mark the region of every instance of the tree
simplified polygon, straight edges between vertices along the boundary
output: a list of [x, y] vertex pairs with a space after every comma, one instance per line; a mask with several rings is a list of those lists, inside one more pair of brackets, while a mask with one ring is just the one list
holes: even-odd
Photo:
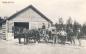
[[56, 30], [57, 32], [58, 30], [58, 24], [57, 23], [55, 24]]
[[67, 25], [68, 27], [72, 27], [72, 24], [73, 22], [70, 16], [69, 19], [67, 21]]
[[75, 45], [75, 42], [73, 36], [73, 22], [70, 16], [68, 20], [67, 19], [66, 28], [67, 38], [69, 42], [70, 40], [71, 44], [74, 43]]
[[61, 18], [59, 18], [59, 22], [55, 24], [55, 25], [57, 31], [61, 31], [63, 27], [63, 19]]
[[73, 27], [72, 22], [73, 24], [72, 18], [71, 20], [71, 16], [67, 21], [66, 26], [66, 31], [68, 34], [71, 30], [72, 32]]
[[59, 18], [59, 24], [63, 24], [63, 19], [61, 18]]
[[58, 27], [59, 31], [63, 29], [64, 27], [63, 23], [63, 19], [61, 18], [59, 18], [59, 22]]
[[86, 24], [83, 24], [82, 28], [82, 32], [85, 37], [86, 34]]
[[0, 29], [2, 29], [2, 22], [4, 19], [3, 20], [1, 16], [0, 19]]
[[81, 29], [81, 24], [80, 24], [76, 21], [74, 21], [73, 28], [74, 35], [77, 36], [79, 32], [80, 35]]

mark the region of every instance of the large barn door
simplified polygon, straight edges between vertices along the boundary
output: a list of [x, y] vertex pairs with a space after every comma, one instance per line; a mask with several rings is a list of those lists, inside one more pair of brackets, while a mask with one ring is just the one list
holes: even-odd
[[18, 38], [17, 34], [20, 33], [24, 32], [23, 31], [23, 29], [29, 29], [29, 23], [27, 22], [14, 22], [14, 29], [15, 27], [14, 32], [14, 38]]

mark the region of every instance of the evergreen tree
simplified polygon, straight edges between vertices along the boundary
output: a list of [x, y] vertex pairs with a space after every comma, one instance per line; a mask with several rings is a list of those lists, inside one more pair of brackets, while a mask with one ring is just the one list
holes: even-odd
[[67, 21], [66, 26], [66, 31], [68, 35], [71, 31], [72, 33], [73, 28], [72, 19], [70, 17]]
[[81, 26], [78, 22], [74, 21], [73, 27], [73, 31], [75, 36], [79, 35], [81, 31]]
[[59, 18], [59, 21], [58, 28], [60, 32], [64, 27], [63, 23], [63, 19], [61, 18]]
[[86, 24], [83, 24], [82, 28], [82, 32], [85, 37], [86, 34]]

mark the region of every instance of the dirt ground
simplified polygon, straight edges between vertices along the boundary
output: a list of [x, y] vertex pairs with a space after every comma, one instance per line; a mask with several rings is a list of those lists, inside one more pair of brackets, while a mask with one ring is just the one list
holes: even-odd
[[66, 44], [66, 45], [57, 44], [43, 43], [31, 43], [27, 45], [22, 44], [18, 44], [17, 40], [11, 41], [0, 40], [0, 54], [86, 54], [86, 47], [85, 46], [71, 45]]

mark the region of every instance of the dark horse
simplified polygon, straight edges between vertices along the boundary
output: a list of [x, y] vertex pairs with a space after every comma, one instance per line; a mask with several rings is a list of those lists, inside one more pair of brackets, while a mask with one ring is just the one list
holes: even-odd
[[28, 40], [34, 40], [35, 43], [36, 41], [39, 42], [40, 40], [39, 31], [40, 30], [36, 29], [29, 30], [25, 28], [20, 28], [16, 27], [16, 29], [14, 33], [14, 38], [18, 38], [19, 42], [20, 45], [21, 43], [21, 38], [24, 38], [24, 44], [27, 44], [28, 42]]
[[25, 42], [28, 42], [28, 40], [34, 40], [34, 42], [40, 42], [40, 39], [39, 30], [31, 29], [33, 30], [29, 30], [26, 35], [26, 39], [27, 41]]

